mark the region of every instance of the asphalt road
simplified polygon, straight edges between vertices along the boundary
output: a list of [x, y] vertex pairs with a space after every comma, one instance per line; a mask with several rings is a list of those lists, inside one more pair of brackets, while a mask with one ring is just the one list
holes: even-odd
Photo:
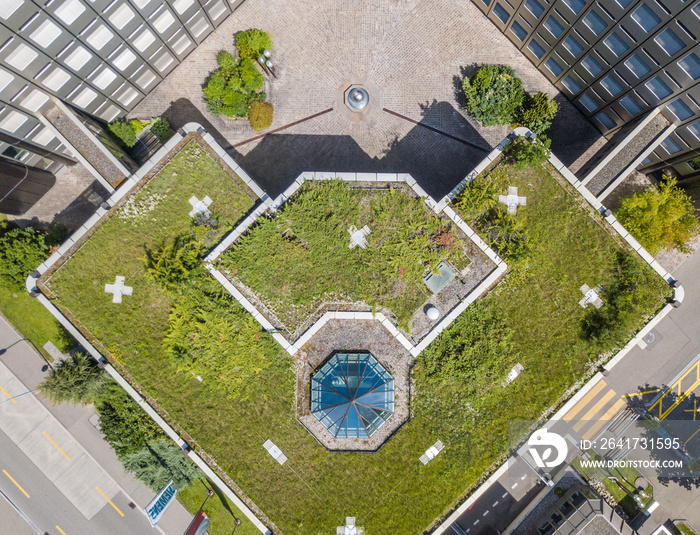
[[[89, 521], [80, 513], [17, 446], [4, 433], [0, 431], [0, 491], [20, 510], [29, 518], [40, 534], [61, 535], [123, 535], [152, 534], [153, 530], [143, 513], [136, 509], [130, 508], [128, 498], [121, 492], [111, 500], [114, 506], [105, 501], [105, 506]], [[33, 533], [25, 523], [24, 530], [16, 534]], [[15, 535], [14, 531], [6, 533]]]
[[[700, 284], [697, 277], [700, 272], [700, 251], [687, 259], [673, 274], [684, 286], [685, 298], [681, 307], [672, 311], [652, 331], [655, 335], [655, 341], [643, 350], [636, 345], [604, 378], [604, 384], [581, 407], [580, 412], [567, 424], [565, 433], [577, 441], [588, 432], [593, 432], [596, 425], [595, 420], [612, 416], [612, 411], [620, 407], [622, 396], [649, 388], [660, 388], [669, 385], [686, 367], [700, 356]], [[471, 508], [464, 512], [446, 532], [461, 535], [488, 535], [503, 532], [518, 516], [544, 487], [538, 477], [527, 477], [519, 482], [517, 474], [536, 474], [519, 456], [516, 463], [488, 489]], [[688, 518], [698, 516], [700, 521], [700, 492], [696, 489], [690, 491], [672, 483], [655, 486], [655, 496], [662, 506], [653, 518]], [[588, 414], [590, 422], [577, 425], [576, 420], [583, 420]], [[550, 473], [554, 479], [563, 467]], [[572, 432], [572, 427], [578, 428], [578, 432]]]

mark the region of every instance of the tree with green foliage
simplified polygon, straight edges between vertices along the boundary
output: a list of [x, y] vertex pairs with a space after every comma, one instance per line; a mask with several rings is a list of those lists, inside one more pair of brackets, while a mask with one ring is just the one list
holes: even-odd
[[520, 79], [515, 76], [515, 71], [510, 67], [498, 65], [487, 65], [482, 67], [470, 78], [465, 77], [462, 85], [465, 95], [465, 108], [478, 120], [485, 125], [494, 125], [509, 124], [513, 121], [513, 117], [523, 101], [524, 91]]
[[230, 296], [217, 285], [187, 288], [173, 306], [170, 316], [170, 327], [162, 345], [181, 370], [201, 376], [234, 398], [246, 399], [254, 393], [250, 391], [251, 379], [272, 364], [271, 357], [277, 354], [276, 344], [270, 335], [261, 331], [260, 326], [254, 318], [232, 300]]
[[248, 58], [254, 60], [261, 56], [265, 50], [271, 50], [273, 46], [271, 35], [259, 29], [251, 29], [251, 30], [239, 32], [236, 36], [236, 46], [242, 59]]
[[590, 307], [581, 322], [581, 332], [584, 339], [596, 342], [603, 347], [611, 347], [625, 342], [628, 334], [639, 320], [639, 310], [652, 308], [658, 301], [658, 296], [654, 290], [657, 275], [647, 267], [645, 263], [633, 253], [628, 251], [623, 251], [618, 254], [617, 261], [615, 282], [610, 288], [603, 288], [602, 297], [604, 305], [599, 309]]
[[189, 236], [181, 236], [175, 238], [172, 243], [155, 250], [146, 250], [146, 255], [144, 259], [148, 275], [166, 289], [172, 289], [194, 275], [203, 271], [201, 260], [201, 244]]
[[551, 140], [543, 136], [536, 139], [527, 139], [523, 137], [519, 137], [508, 144], [504, 150], [503, 153], [507, 160], [515, 166], [516, 170], [520, 170], [539, 165], [547, 161], [551, 154], [550, 145], [551, 147]]
[[53, 366], [46, 378], [38, 387], [39, 391], [48, 399], [54, 403], [88, 404], [94, 402], [99, 396], [108, 379], [92, 357], [82, 352], [77, 352]]
[[419, 357], [420, 362], [424, 367], [425, 375], [436, 377], [443, 381], [458, 380], [463, 386], [464, 396], [488, 385], [502, 381], [508, 368], [517, 358], [514, 354], [513, 333], [502, 319], [496, 316], [492, 310], [480, 301], [469, 306], [448, 328], [448, 333], [438, 337]]
[[114, 381], [109, 381], [104, 386], [94, 404], [100, 418], [100, 427], [105, 438], [120, 459], [126, 455], [140, 450], [149, 443], [165, 437], [164, 433], [145, 411]]
[[559, 108], [558, 103], [552, 99], [550, 100], [547, 94], [539, 92], [533, 95], [529, 94], [525, 94], [521, 104], [517, 109], [514, 115], [512, 123], [514, 127], [525, 127], [529, 129], [538, 136], [542, 136], [547, 133]]
[[164, 143], [174, 135], [174, 133], [169, 123], [165, 118], [161, 117], [156, 117], [151, 120], [148, 124], [150, 129], [158, 138], [161, 143]]
[[176, 489], [181, 490], [193, 482], [204, 477], [200, 469], [187, 457], [183, 455], [182, 449], [168, 439], [161, 439], [155, 442], [148, 444], [139, 450], [125, 455], [122, 460], [123, 467], [153, 491], [160, 491], [171, 479]]
[[255, 131], [261, 131], [271, 126], [273, 119], [273, 108], [272, 104], [266, 102], [254, 101], [250, 107], [249, 120], [252, 127]]
[[252, 103], [263, 99], [261, 90], [264, 84], [264, 78], [253, 59], [247, 58], [237, 61], [230, 52], [222, 51], [217, 56], [217, 61], [221, 67], [211, 74], [208, 82], [203, 90], [208, 108], [214, 115], [223, 115], [227, 117], [247, 117]]
[[468, 182], [464, 189], [453, 199], [453, 204], [468, 214], [477, 216], [498, 206], [497, 198], [498, 192], [496, 182], [488, 177], [477, 177]]
[[124, 145], [129, 148], [133, 147], [137, 141], [136, 134], [131, 124], [123, 120], [119, 120], [109, 124], [108, 127], [112, 134]]
[[32, 228], [11, 229], [0, 236], [0, 284], [12, 289], [20, 290], [24, 288], [25, 282], [30, 272], [35, 269], [46, 259], [48, 248], [43, 234]]
[[137, 135], [141, 133], [144, 129], [148, 123], [142, 121], [138, 119], [131, 119], [133, 120], [128, 121], [128, 125], [133, 131], [135, 135]]
[[692, 201], [685, 191], [677, 186], [675, 178], [665, 176], [662, 182], [658, 185], [635, 194], [623, 200], [615, 215], [620, 222], [647, 250], [650, 254], [655, 255], [665, 248], [675, 248], [682, 252], [688, 251], [687, 243], [698, 234], [698, 223]]

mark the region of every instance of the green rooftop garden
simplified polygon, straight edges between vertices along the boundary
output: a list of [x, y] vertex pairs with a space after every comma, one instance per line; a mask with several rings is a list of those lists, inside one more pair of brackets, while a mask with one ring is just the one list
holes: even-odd
[[[463, 250], [464, 242], [456, 236], [455, 227], [451, 222], [432, 213], [421, 199], [413, 196], [408, 188], [372, 189], [354, 188], [341, 181], [306, 182], [300, 191], [271, 218], [259, 220], [257, 225], [235, 243], [220, 259], [224, 272], [251, 288], [285, 325], [293, 333], [323, 301], [363, 301], [371, 305], [384, 307], [395, 313], [399, 323], [406, 330], [413, 314], [430, 295], [423, 282], [423, 277], [443, 260], [449, 260], [460, 271], [470, 262]], [[367, 248], [350, 247], [350, 227], [362, 229], [366, 224], [372, 232], [366, 236]]]
[[[94, 233], [81, 249], [44, 284], [49, 295], [67, 312], [162, 410], [193, 447], [210, 455], [266, 516], [266, 523], [284, 534], [331, 534], [351, 515], [371, 535], [390, 533], [418, 535], [458, 503], [488, 468], [508, 454], [508, 421], [535, 419], [561, 399], [568, 387], [584, 378], [601, 352], [610, 354], [664, 304], [670, 290], [641, 260], [626, 252], [626, 246], [552, 169], [540, 166], [520, 171], [502, 162], [474, 182], [499, 194], [516, 185], [528, 201], [508, 220], [492, 201], [468, 203], [465, 196], [480, 193], [471, 188], [453, 204], [484, 238], [512, 257], [510, 270], [494, 291], [472, 305], [420, 355], [413, 370], [412, 417], [377, 453], [328, 452], [295, 419], [295, 372], [290, 358], [208, 274], [187, 261], [193, 248], [174, 245], [174, 238], [192, 235], [203, 250], [203, 241], [188, 215], [190, 195], [209, 195], [220, 227], [211, 230], [210, 247], [253, 205], [248, 195], [193, 141], [166, 168]], [[445, 255], [457, 264], [468, 262], [434, 238], [443, 222], [424, 209], [421, 201], [386, 191], [353, 190], [332, 181], [308, 186], [274, 218], [262, 220], [222, 261], [230, 271], [237, 262], [240, 278], [282, 302], [309, 306], [328, 289], [337, 289], [408, 315], [425, 298], [418, 289], [423, 271]], [[116, 306], [103, 289], [117, 274], [126, 276], [135, 293]], [[601, 309], [579, 307], [580, 285], [603, 286]], [[349, 225], [372, 227], [367, 250], [349, 249]], [[146, 250], [165, 251], [155, 257], [170, 275], [150, 275], [145, 262]], [[289, 457], [283, 466], [274, 461], [261, 446], [269, 438]], [[446, 448], [425, 467], [418, 459], [438, 439]], [[520, 361], [524, 372], [509, 386], [501, 384], [509, 369]], [[185, 499], [194, 505], [205, 491], [199, 488]]]

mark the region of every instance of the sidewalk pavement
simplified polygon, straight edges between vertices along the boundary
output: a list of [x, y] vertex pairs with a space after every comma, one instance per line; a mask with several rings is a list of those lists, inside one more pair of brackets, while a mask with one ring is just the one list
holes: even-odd
[[[54, 436], [61, 436], [60, 442], [73, 451], [65, 453], [79, 466], [71, 466], [67, 469], [77, 473], [101, 473], [105, 492], [108, 496], [121, 490], [143, 509], [156, 494], [125, 472], [116, 455], [90, 420], [97, 422], [97, 414], [92, 406], [53, 405], [38, 394], [28, 394], [24, 400], [19, 398], [13, 408], [17, 408], [20, 404], [29, 408], [34, 417], [16, 421], [16, 426], [7, 425], [5, 431], [9, 436], [31, 423], [29, 434], [35, 431], [44, 436], [38, 425], [43, 422], [42, 429], [49, 425], [49, 436], [57, 442]], [[0, 358], [4, 387], [12, 389], [13, 396], [35, 389], [48, 373], [46, 363], [36, 351], [20, 337], [5, 319], [0, 316], [0, 346], [8, 349]], [[21, 447], [26, 434], [12, 439], [58, 487], [86, 518], [90, 518], [97, 512], [98, 502], [94, 503], [77, 494], [73, 485], [75, 479], [71, 477], [71, 484], [61, 488], [60, 482], [62, 478], [50, 473], [54, 463], [63, 459], [51, 457], [63, 455], [47, 441], [34, 440], [32, 449]], [[193, 518], [179, 502], [175, 502], [158, 523], [158, 527], [167, 535], [182, 535]], [[37, 451], [36, 444], [42, 444], [50, 446], [45, 450]]]

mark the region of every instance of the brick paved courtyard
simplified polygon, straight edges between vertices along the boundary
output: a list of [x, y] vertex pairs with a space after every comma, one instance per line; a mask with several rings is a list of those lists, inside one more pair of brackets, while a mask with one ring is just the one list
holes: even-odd
[[[164, 115], [177, 127], [189, 121], [201, 122], [270, 195], [276, 195], [303, 170], [393, 171], [411, 173], [433, 197], [439, 198], [461, 180], [508, 131], [508, 127], [483, 127], [461, 110], [458, 89], [461, 78], [480, 64], [499, 63], [513, 66], [528, 91], [544, 91], [554, 97], [558, 92], [469, 0], [247, 0], [131, 113], [138, 117]], [[259, 139], [247, 122], [213, 117], [206, 110], [201, 89], [210, 72], [216, 68], [215, 54], [222, 49], [233, 51], [234, 33], [257, 26], [273, 34], [277, 78], [268, 83], [269, 100], [276, 107], [272, 131], [297, 123]], [[554, 153], [575, 171], [603, 142], [595, 128], [560, 94], [561, 110], [551, 132]], [[352, 121], [341, 108], [342, 88], [349, 83], [365, 80], [377, 87], [380, 98], [372, 97], [375, 108], [365, 121]]]

